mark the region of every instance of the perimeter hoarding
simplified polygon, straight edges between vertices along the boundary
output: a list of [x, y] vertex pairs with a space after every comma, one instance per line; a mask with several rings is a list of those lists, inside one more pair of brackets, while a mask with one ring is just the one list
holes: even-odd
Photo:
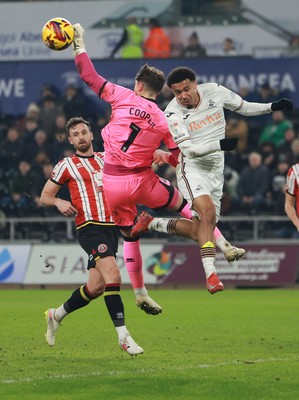
[[27, 244], [28, 245], [0, 245], [0, 284], [4, 283], [7, 284], [16, 284], [23, 283], [26, 271], [28, 266], [31, 249], [31, 245]]
[[[4, 252], [8, 251], [13, 255], [5, 260], [13, 258], [18, 261], [14, 273], [8, 274], [8, 261], [2, 263], [4, 267], [0, 270], [3, 274], [6, 270], [6, 276], [0, 274], [0, 283], [15, 283], [35, 285], [68, 284], [84, 284], [87, 280], [87, 254], [76, 244], [58, 244], [44, 245], [9, 246], [1, 246], [0, 251]], [[218, 274], [224, 285], [242, 287], [278, 287], [283, 286], [287, 287], [295, 285], [299, 262], [298, 245], [243, 244], [247, 251], [247, 257], [237, 262], [228, 263], [221, 252], [217, 252], [216, 266]], [[205, 285], [205, 277], [200, 259], [198, 245], [191, 243], [182, 244], [166, 243], [150, 243], [145, 241], [141, 246], [143, 258], [143, 270], [146, 284], [157, 285], [180, 286], [197, 285], [201, 287]], [[122, 284], [131, 284], [124, 264], [122, 243], [121, 243], [117, 260], [121, 272]]]
[[[299, 76], [298, 71], [299, 59], [277, 59], [274, 63], [272, 59], [253, 60], [255, 59], [234, 57], [235, 58], [224, 58], [188, 59], [151, 60], [151, 64], [167, 73], [172, 69], [180, 65], [188, 66], [196, 71], [198, 82], [215, 82], [227, 87], [235, 92], [239, 92], [240, 88], [248, 87], [254, 93], [262, 84], [267, 83], [282, 95], [293, 100], [295, 108], [299, 108]], [[46, 84], [55, 87], [60, 94], [64, 94], [65, 87], [70, 83], [82, 88], [89, 100], [98, 108], [103, 107], [104, 102], [99, 100], [95, 93], [90, 90], [81, 80], [73, 61], [43, 62], [39, 61], [33, 62], [26, 61], [17, 63], [13, 62], [0, 63], [0, 110], [2, 114], [15, 115], [24, 115], [30, 102], [39, 102], [42, 87]], [[96, 71], [108, 80], [115, 83], [132, 89], [134, 85], [134, 78], [136, 73], [146, 60], [94, 60]]]

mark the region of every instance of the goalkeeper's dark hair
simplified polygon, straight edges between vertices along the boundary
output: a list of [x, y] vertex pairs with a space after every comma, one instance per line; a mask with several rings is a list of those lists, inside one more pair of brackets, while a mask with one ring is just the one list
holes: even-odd
[[196, 81], [196, 76], [195, 72], [191, 69], [187, 67], [177, 67], [170, 72], [167, 77], [167, 86], [171, 88], [171, 85], [174, 84], [179, 83], [185, 80], [189, 79], [191, 82]]
[[137, 73], [135, 78], [138, 82], [142, 82], [146, 88], [146, 89], [150, 89], [153, 91], [158, 95], [161, 91], [165, 83], [165, 77], [164, 73], [160, 70], [147, 64], [144, 64]]
[[73, 117], [68, 120], [66, 124], [66, 130], [69, 136], [69, 132], [72, 127], [80, 123], [86, 124], [90, 132], [91, 130], [90, 123], [87, 121], [82, 117]]

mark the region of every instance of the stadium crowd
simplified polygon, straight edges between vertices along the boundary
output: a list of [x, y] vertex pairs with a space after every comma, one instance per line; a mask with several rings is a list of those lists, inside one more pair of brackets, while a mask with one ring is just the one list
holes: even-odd
[[[81, 116], [88, 120], [91, 124], [95, 139], [94, 149], [102, 151], [101, 128], [108, 122], [110, 109], [95, 107], [79, 88], [69, 84], [62, 93], [55, 87], [45, 85], [41, 88], [39, 100], [28, 105], [26, 114], [17, 118], [2, 116], [0, 122], [0, 136], [2, 144], [0, 151], [1, 162], [0, 173], [0, 205], [3, 215], [10, 217], [44, 216], [59, 215], [56, 209], [42, 207], [40, 203], [40, 193], [51, 172], [54, 165], [62, 158], [73, 153], [72, 147], [69, 143], [65, 129], [66, 120], [74, 116]], [[288, 114], [278, 111], [258, 117], [244, 117], [236, 113], [226, 112], [227, 126], [226, 133], [227, 137], [238, 136], [240, 139], [236, 150], [226, 154], [224, 197], [222, 203], [222, 215], [253, 215], [258, 214], [285, 215], [284, 206], [284, 195], [286, 175], [289, 167], [299, 161], [299, 114], [297, 109]], [[246, 88], [241, 89], [239, 94], [247, 101], [272, 102], [289, 94], [279, 93], [264, 83], [255, 94]], [[167, 164], [161, 167], [154, 166], [158, 173], [176, 185], [175, 169]], [[158, 98], [159, 108], [164, 109], [173, 95], [166, 86]], [[67, 191], [60, 196], [69, 196]]]

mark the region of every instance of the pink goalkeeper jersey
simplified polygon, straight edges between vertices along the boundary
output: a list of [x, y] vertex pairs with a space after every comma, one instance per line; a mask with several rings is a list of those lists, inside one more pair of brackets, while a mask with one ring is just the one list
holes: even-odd
[[[114, 174], [114, 170], [109, 167], [112, 165], [127, 169], [135, 169], [151, 166], [153, 159], [153, 154], [163, 141], [169, 150], [177, 149], [177, 145], [175, 144], [169, 131], [166, 119], [164, 115], [155, 102], [137, 95], [131, 90], [107, 81], [96, 72], [91, 62], [87, 53], [82, 53], [75, 58], [77, 68], [83, 81], [106, 102], [109, 102], [112, 108], [112, 113], [109, 122], [102, 131], [102, 136], [104, 141], [105, 155], [105, 172]], [[119, 173], [124, 171], [120, 168]]]

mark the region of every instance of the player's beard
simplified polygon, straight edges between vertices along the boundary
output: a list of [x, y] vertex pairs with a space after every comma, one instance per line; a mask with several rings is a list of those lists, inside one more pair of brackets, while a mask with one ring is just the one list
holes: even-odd
[[78, 144], [76, 150], [78, 150], [83, 153], [88, 152], [89, 149], [90, 151], [91, 143], [85, 142], [81, 142], [83, 143]]

